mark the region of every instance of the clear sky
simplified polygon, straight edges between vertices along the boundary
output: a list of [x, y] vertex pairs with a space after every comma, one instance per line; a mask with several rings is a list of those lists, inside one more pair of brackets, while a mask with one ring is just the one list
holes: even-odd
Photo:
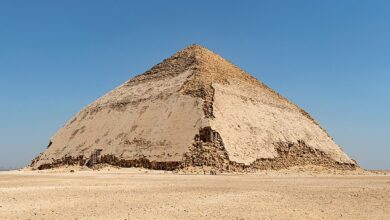
[[0, 167], [18, 167], [23, 166], [45, 149], [51, 136], [69, 119], [83, 107], [128, 79], [143, 72], [170, 55], [192, 43], [200, 44], [220, 54], [256, 77], [309, 112], [327, 130], [349, 155], [355, 159], [365, 168], [378, 169], [390, 169], [390, 49], [390, 1], [331, 0], [323, 1], [171, 1], [70, 1], [38, 1], [0, 0]]

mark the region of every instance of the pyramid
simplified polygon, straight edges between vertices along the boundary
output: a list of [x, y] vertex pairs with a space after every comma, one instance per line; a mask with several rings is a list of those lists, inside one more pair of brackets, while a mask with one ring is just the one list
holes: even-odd
[[45, 169], [69, 165], [82, 165], [93, 166], [97, 164], [108, 164], [124, 167], [141, 167], [153, 169], [170, 170], [185, 169], [191, 167], [206, 167], [221, 171], [249, 171], [265, 169], [280, 169], [295, 166], [315, 165], [338, 169], [354, 169], [358, 166], [356, 162], [346, 155], [330, 136], [308, 113], [277, 93], [255, 78], [213, 52], [199, 45], [191, 45], [143, 73], [129, 80], [84, 108], [72, 118], [52, 137], [46, 150], [32, 161], [30, 166], [35, 169]]

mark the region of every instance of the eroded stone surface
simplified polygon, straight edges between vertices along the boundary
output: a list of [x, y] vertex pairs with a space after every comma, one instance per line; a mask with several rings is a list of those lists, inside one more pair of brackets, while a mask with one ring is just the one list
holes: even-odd
[[[337, 168], [350, 168], [356, 167], [355, 161], [351, 160], [309, 114], [256, 79], [216, 54], [198, 45], [192, 45], [160, 63], [145, 73], [131, 79], [94, 102], [78, 113], [61, 129], [52, 137], [48, 149], [31, 163], [32, 168], [47, 168], [74, 163], [85, 163], [95, 149], [102, 149], [100, 162], [121, 166], [141, 166], [154, 169], [182, 169], [187, 166], [209, 166], [221, 171], [231, 170], [246, 171], [254, 169], [277, 169], [288, 166], [314, 164]], [[218, 142], [199, 139], [205, 129], [211, 129], [217, 136]]]

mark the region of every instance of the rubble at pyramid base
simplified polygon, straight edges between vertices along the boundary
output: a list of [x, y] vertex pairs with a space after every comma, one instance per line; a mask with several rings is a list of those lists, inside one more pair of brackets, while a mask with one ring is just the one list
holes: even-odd
[[[278, 154], [276, 158], [260, 158], [248, 165], [230, 160], [222, 139], [218, 132], [213, 130], [209, 127], [201, 129], [195, 137], [189, 152], [185, 153], [182, 161], [151, 161], [145, 157], [130, 160], [117, 157], [116, 155], [107, 154], [103, 155], [98, 155], [95, 162], [92, 161], [93, 156], [88, 157], [81, 155], [76, 157], [68, 156], [55, 160], [51, 163], [46, 163], [39, 166], [39, 170], [55, 168], [72, 165], [81, 166], [87, 166], [91, 168], [109, 165], [128, 168], [131, 167], [143, 168], [156, 170], [179, 171], [185, 172], [194, 168], [200, 170], [208, 170], [212, 172], [225, 173], [233, 172], [252, 173], [262, 170], [279, 170], [291, 167], [311, 165], [321, 166], [325, 168], [344, 170], [354, 170], [358, 168], [357, 164], [349, 163], [341, 163], [334, 160], [325, 153], [319, 150], [310, 147], [303, 141], [299, 139], [296, 143], [290, 142], [278, 142], [274, 144]], [[40, 158], [36, 158], [32, 163], [34, 166], [34, 161]]]

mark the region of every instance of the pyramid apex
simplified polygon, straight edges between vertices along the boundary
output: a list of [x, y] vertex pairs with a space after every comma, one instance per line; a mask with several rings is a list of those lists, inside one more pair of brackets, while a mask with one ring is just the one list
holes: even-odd
[[199, 44], [192, 44], [188, 46], [181, 51], [183, 51], [197, 53], [213, 53], [212, 51], [205, 47]]
[[193, 43], [195, 44], [190, 44], [190, 45], [185, 48], [187, 49], [204, 49], [209, 50], [207, 48], [199, 44]]

